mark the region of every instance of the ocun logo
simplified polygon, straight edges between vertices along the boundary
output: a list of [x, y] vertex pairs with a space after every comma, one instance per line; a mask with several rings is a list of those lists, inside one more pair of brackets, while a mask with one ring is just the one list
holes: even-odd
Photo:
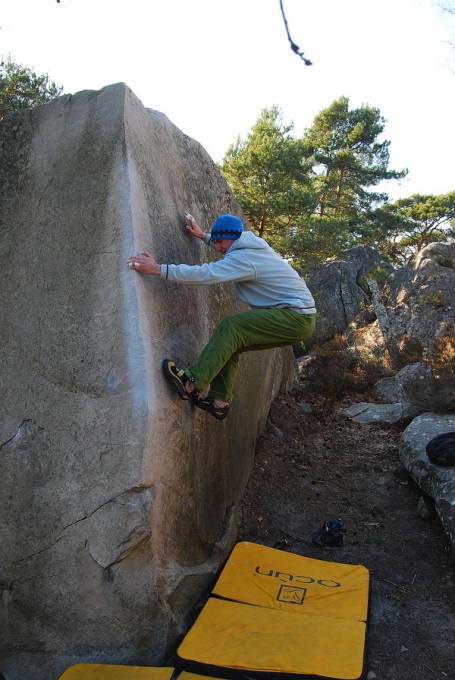
[[316, 583], [321, 586], [329, 588], [336, 588], [341, 587], [341, 583], [333, 580], [323, 579], [318, 579], [304, 575], [293, 575], [288, 573], [276, 571], [271, 569], [267, 572], [261, 571], [261, 567], [257, 565], [255, 572], [260, 575], [277, 579], [285, 583], [308, 584]]
[[280, 587], [276, 599], [277, 601], [286, 603], [291, 604], [302, 605], [304, 601], [307, 592], [307, 588], [305, 588], [283, 584]]

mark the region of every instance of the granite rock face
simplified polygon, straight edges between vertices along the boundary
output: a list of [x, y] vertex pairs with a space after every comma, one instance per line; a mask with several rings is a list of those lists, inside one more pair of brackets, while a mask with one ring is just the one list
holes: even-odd
[[313, 335], [304, 343], [307, 350], [319, 345], [346, 331], [349, 325], [360, 313], [363, 305], [367, 299], [367, 295], [362, 285], [362, 278], [375, 269], [383, 265], [380, 253], [370, 246], [357, 246], [346, 251], [337, 259], [324, 264], [308, 266], [305, 276], [310, 289], [315, 297], [318, 314], [317, 326]]
[[186, 626], [188, 613], [208, 587], [235, 539], [239, 519], [237, 508], [251, 469], [256, 438], [265, 422], [270, 403], [294, 369], [291, 349], [254, 353], [242, 357], [231, 416], [221, 423], [175, 398], [161, 375], [161, 360], [168, 355], [184, 365], [193, 361], [224, 314], [243, 309], [228, 286], [186, 287], [131, 272], [124, 266], [128, 255], [149, 250], [159, 262], [199, 264], [215, 255], [185, 231], [182, 210], [189, 210], [206, 230], [220, 213], [241, 213], [218, 169], [200, 145], [183, 134], [162, 114], [145, 108], [126, 85], [121, 84], [61, 97], [49, 104], [8, 117], [0, 125], [1, 312], [0, 443], [0, 589], [0, 669], [8, 680], [53, 680], [75, 662], [161, 664]]
[[432, 352], [434, 348], [434, 339], [440, 336], [453, 335], [455, 328], [455, 306], [453, 293], [455, 284], [455, 242], [441, 243], [435, 242], [428, 245], [409, 259], [405, 266], [397, 270], [389, 279], [388, 314], [393, 338], [399, 338], [406, 334], [418, 340], [425, 351]]
[[408, 419], [426, 412], [443, 413], [455, 410], [455, 376], [454, 372], [455, 334], [455, 307], [453, 294], [455, 283], [455, 243], [431, 243], [409, 259], [406, 264], [390, 276], [385, 287], [384, 303], [387, 317], [388, 339], [386, 343], [377, 320], [367, 325], [352, 325], [355, 345], [363, 361], [381, 361], [388, 369], [393, 368], [393, 375], [382, 379], [375, 387], [375, 394], [386, 401], [399, 402], [403, 405], [403, 415]]

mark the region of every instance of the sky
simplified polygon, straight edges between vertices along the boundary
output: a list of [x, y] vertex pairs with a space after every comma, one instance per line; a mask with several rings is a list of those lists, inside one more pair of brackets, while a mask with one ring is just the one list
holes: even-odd
[[182, 131], [199, 142], [216, 162], [221, 161], [226, 151], [239, 135], [244, 140], [265, 107], [280, 106], [284, 124], [294, 123], [293, 135], [299, 137], [311, 126], [315, 116], [341, 96], [348, 96], [351, 109], [366, 105], [377, 107], [387, 122], [381, 140], [390, 140], [390, 169], [409, 169], [406, 180], [388, 182], [385, 188], [392, 201], [415, 193], [440, 194], [455, 190], [455, 49], [451, 49], [447, 41], [455, 42], [455, 16], [441, 13], [436, 0], [283, 0], [290, 36], [313, 64], [308, 67], [290, 48], [278, 0], [59, 0], [0, 0], [0, 55], [35, 70], [39, 74], [46, 73], [68, 93], [101, 88], [112, 83], [125, 82], [146, 107], [162, 112]]

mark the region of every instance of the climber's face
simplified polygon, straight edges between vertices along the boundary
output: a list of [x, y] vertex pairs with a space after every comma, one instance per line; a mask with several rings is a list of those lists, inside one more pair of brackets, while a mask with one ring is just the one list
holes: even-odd
[[234, 239], [216, 239], [212, 240], [212, 242], [215, 246], [215, 248], [218, 253], [225, 254], [229, 249], [234, 242]]

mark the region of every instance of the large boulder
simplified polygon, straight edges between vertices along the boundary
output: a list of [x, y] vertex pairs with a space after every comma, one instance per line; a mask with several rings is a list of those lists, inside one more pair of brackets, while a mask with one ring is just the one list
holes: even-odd
[[[455, 243], [431, 243], [409, 259], [405, 265], [391, 274], [388, 280], [383, 299], [387, 314], [389, 344], [393, 349], [393, 360], [401, 366], [419, 361], [423, 356], [428, 358], [433, 356], [435, 351], [435, 340], [445, 337], [453, 339], [455, 331], [455, 305], [453, 292], [455, 288]], [[356, 340], [373, 355], [378, 344], [378, 321], [357, 333]]]
[[380, 254], [373, 248], [369, 246], [358, 246], [344, 252], [339, 258], [321, 265], [316, 265], [308, 267], [305, 272], [305, 278], [316, 300], [318, 315], [315, 333], [304, 345], [307, 350], [331, 339], [336, 335], [345, 333], [349, 325], [358, 315], [368, 299], [363, 278], [375, 270], [384, 266]]
[[413, 256], [405, 265], [392, 274], [388, 281], [387, 309], [392, 338], [398, 339], [406, 335], [416, 339], [420, 342], [425, 352], [431, 354], [434, 349], [434, 341], [438, 336], [453, 335], [455, 328], [455, 243], [431, 243]]
[[441, 412], [455, 410], [455, 305], [454, 301], [455, 279], [455, 243], [431, 243], [413, 256], [405, 265], [390, 276], [383, 299], [387, 318], [387, 334], [383, 335], [378, 320], [362, 328], [358, 326], [352, 331], [356, 346], [364, 361], [382, 361], [394, 374], [381, 381], [375, 388], [376, 395], [386, 401], [397, 400], [404, 404], [407, 417], [413, 417], [426, 411]]
[[453, 375], [448, 374], [436, 375], [430, 363], [417, 362], [404, 367], [392, 376], [381, 379], [375, 385], [372, 391], [373, 396], [377, 397], [383, 402], [390, 403], [401, 403], [404, 418], [410, 419], [428, 411], [439, 412], [455, 411], [455, 381]]
[[185, 629], [187, 614], [209, 586], [235, 540], [239, 519], [238, 506], [252, 465], [256, 438], [265, 422], [272, 399], [292, 373], [293, 359], [290, 349], [250, 354], [242, 358], [231, 416], [221, 423], [175, 398], [161, 375], [161, 360], [168, 355], [183, 365], [194, 360], [221, 316], [242, 308], [228, 287], [186, 287], [130, 272], [124, 264], [128, 255], [148, 249], [162, 262], [200, 263], [215, 255], [185, 231], [181, 211], [188, 208], [206, 229], [221, 212], [241, 212], [220, 172], [202, 147], [179, 131], [163, 114], [146, 109], [125, 84], [61, 97], [44, 106], [9, 117], [0, 124], [1, 240], [1, 390], [0, 579], [0, 669], [9, 680], [53, 680], [76, 661], [159, 665]]
[[399, 455], [402, 462], [418, 486], [429, 496], [435, 500], [435, 507], [454, 550], [455, 550], [455, 466], [447, 467], [433, 463], [429, 458], [426, 451], [427, 444], [436, 436], [440, 434], [455, 431], [455, 414], [444, 414], [424, 413], [413, 420], [403, 433], [400, 440]]

